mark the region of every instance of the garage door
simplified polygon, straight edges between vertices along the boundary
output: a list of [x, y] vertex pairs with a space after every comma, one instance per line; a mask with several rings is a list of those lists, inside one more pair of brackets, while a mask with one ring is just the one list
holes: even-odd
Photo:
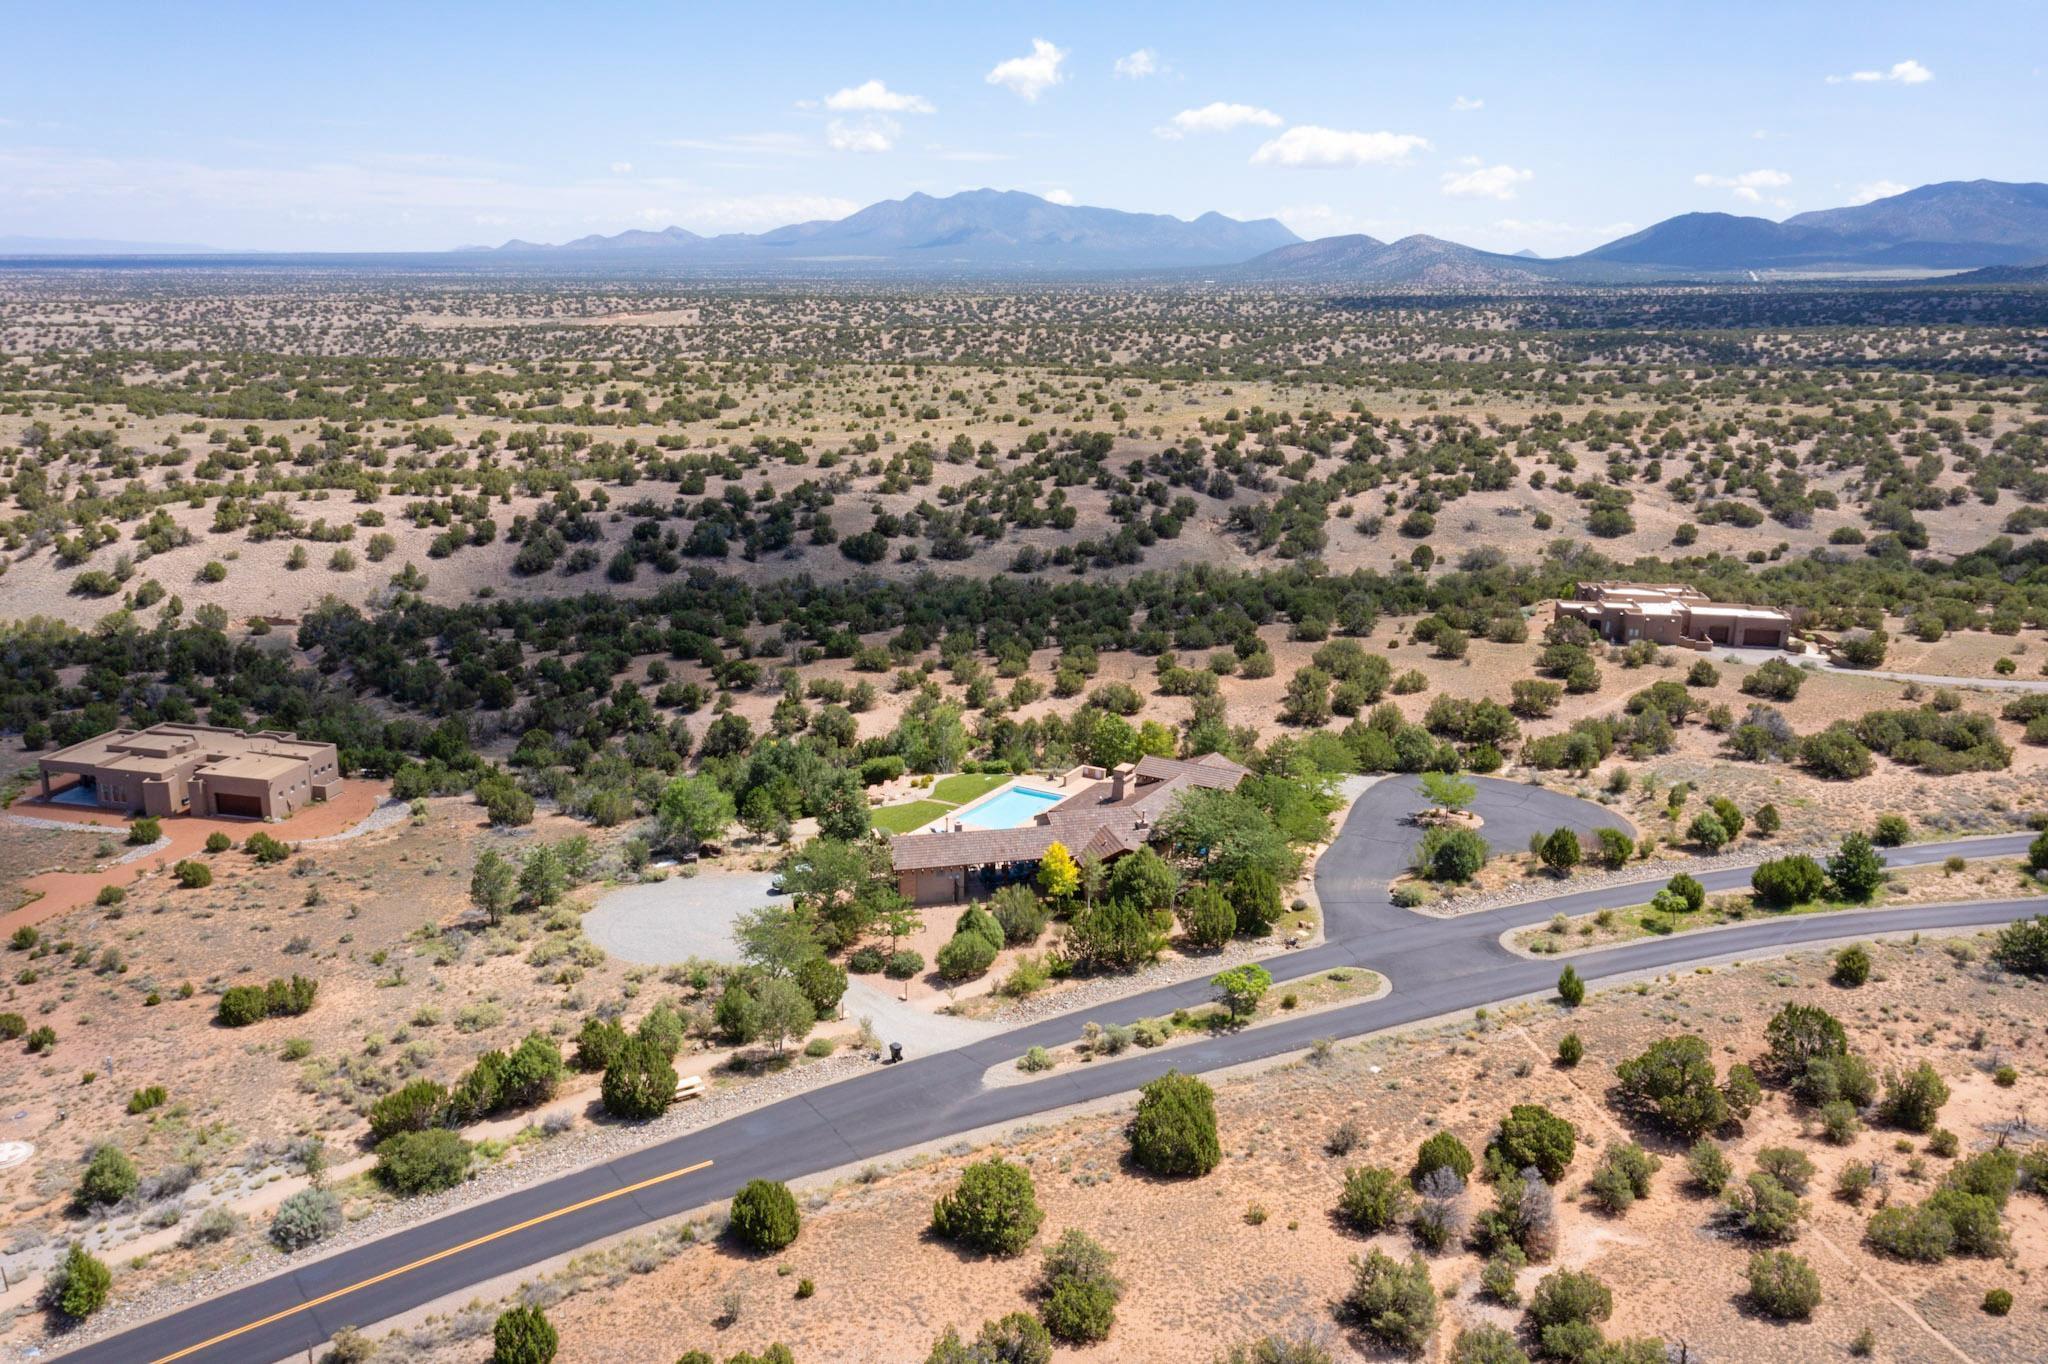
[[217, 793], [214, 798], [214, 803], [217, 814], [261, 818], [263, 814], [261, 802], [258, 797], [248, 795], [227, 793]]

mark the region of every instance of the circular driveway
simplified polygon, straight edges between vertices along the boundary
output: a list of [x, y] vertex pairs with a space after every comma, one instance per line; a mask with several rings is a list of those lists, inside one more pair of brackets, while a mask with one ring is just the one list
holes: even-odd
[[731, 928], [737, 916], [777, 901], [769, 890], [776, 877], [771, 873], [702, 872], [694, 876], [672, 876], [664, 880], [622, 887], [602, 897], [582, 918], [585, 935], [611, 955], [639, 964], [668, 965], [694, 957], [729, 963], [739, 959]]

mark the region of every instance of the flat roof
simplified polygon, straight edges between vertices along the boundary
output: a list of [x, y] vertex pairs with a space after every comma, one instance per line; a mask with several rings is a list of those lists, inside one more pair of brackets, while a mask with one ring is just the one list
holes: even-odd
[[272, 780], [292, 773], [302, 766], [302, 760], [275, 754], [247, 753], [226, 756], [217, 761], [206, 763], [199, 770], [200, 775], [216, 775], [264, 780]]

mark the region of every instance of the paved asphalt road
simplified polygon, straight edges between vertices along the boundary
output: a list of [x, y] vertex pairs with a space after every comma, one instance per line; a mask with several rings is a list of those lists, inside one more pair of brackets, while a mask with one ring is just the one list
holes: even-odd
[[[73, 1360], [142, 1364], [174, 1357], [215, 1364], [300, 1357], [344, 1326], [368, 1324], [605, 1237], [723, 1199], [752, 1177], [792, 1179], [962, 1132], [1128, 1091], [1169, 1069], [1204, 1071], [1298, 1051], [1319, 1038], [1354, 1036], [1546, 991], [1554, 986], [1559, 964], [1510, 954], [1497, 941], [1506, 929], [1567, 914], [1643, 902], [1646, 884], [1588, 890], [1450, 920], [1391, 907], [1386, 883], [1403, 869], [1419, 832], [1407, 819], [1426, 805], [1413, 778], [1389, 778], [1363, 795], [1316, 872], [1329, 941], [1266, 960], [1278, 981], [1354, 964], [1385, 974], [1393, 988], [1378, 999], [1003, 1087], [983, 1089], [982, 1073], [1035, 1045], [1071, 1042], [1083, 1021], [1127, 1022], [1210, 1000], [1214, 989], [1199, 979], [1023, 1027], [957, 1049], [876, 1070], [287, 1270], [74, 1352]], [[1647, 939], [1574, 957], [1589, 981], [1858, 935], [1999, 925], [2048, 907], [2037, 898], [1784, 917], [1688, 935]], [[1539, 788], [1486, 778], [1475, 803], [1493, 847], [1519, 850], [1532, 832], [1569, 824], [1585, 831], [1616, 820], [1601, 807]], [[2018, 834], [1905, 847], [1887, 854], [1892, 865], [1918, 865], [1952, 855], [2008, 856], [2023, 852], [2031, 836]], [[294, 1308], [457, 1247], [440, 1259], [301, 1311]], [[1709, 890], [1747, 885], [1747, 867], [1702, 874]], [[273, 1315], [266, 1324], [205, 1348], [192, 1347]], [[711, 1167], [645, 1187], [633, 1187], [708, 1160]], [[600, 1197], [605, 1200], [527, 1227], [530, 1220]]]

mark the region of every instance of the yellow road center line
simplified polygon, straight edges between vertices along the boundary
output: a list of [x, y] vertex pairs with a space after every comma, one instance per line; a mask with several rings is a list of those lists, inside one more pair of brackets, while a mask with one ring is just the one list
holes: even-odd
[[238, 1327], [154, 1360], [150, 1364], [168, 1364], [268, 1325], [485, 1244], [532, 1227], [709, 1167], [714, 1163], [706, 1160], [524, 1220], [437, 1252]]

